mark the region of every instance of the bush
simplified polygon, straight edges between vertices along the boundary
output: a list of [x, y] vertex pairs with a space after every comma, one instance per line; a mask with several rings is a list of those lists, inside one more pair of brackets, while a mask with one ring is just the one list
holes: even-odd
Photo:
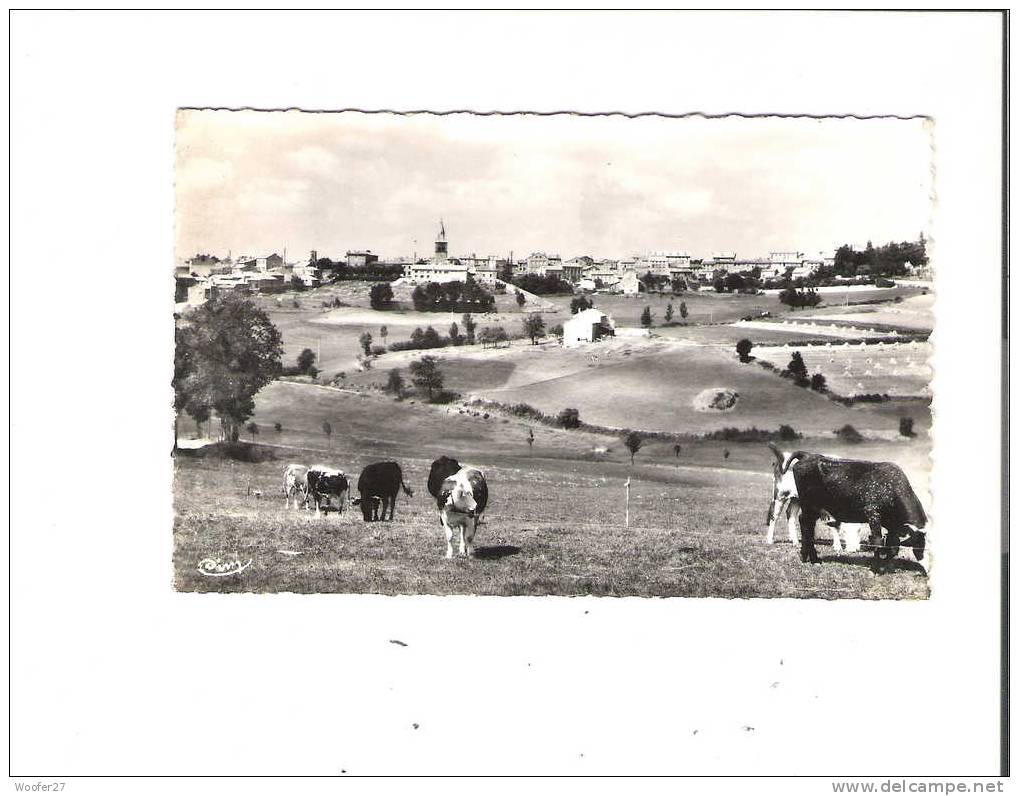
[[371, 346], [371, 355], [376, 356], [386, 353], [388, 349], [385, 345], [377, 344]]
[[493, 310], [495, 305], [494, 296], [477, 283], [471, 276], [464, 282], [429, 283], [417, 286], [412, 293], [413, 308], [418, 311], [471, 312], [477, 311], [486, 312]]
[[858, 443], [863, 440], [863, 436], [850, 424], [847, 424], [842, 427], [834, 431], [834, 432], [838, 438], [845, 442], [852, 443]]
[[798, 439], [802, 436], [796, 432], [791, 426], [782, 424], [779, 428], [778, 433], [778, 439], [785, 441], [789, 441]]
[[915, 433], [913, 428], [914, 422], [911, 417], [901, 417], [899, 420], [899, 432], [901, 436], [909, 438], [915, 436]]
[[747, 363], [751, 361], [750, 354], [753, 347], [752, 341], [745, 338], [739, 341], [736, 345], [736, 353], [738, 354], [740, 362]]
[[386, 309], [391, 306], [393, 299], [393, 292], [389, 283], [383, 282], [371, 286], [370, 291], [370, 305], [373, 309], [380, 310]]
[[566, 429], [574, 429], [580, 426], [579, 410], [575, 408], [565, 408], [558, 414], [557, 419], [559, 425]]
[[810, 388], [817, 392], [826, 392], [827, 390], [826, 380], [822, 373], [815, 373], [810, 379]]
[[593, 302], [586, 296], [581, 295], [572, 299], [570, 304], [571, 314], [576, 314], [582, 311], [593, 307]]
[[814, 290], [797, 290], [789, 286], [779, 294], [779, 299], [782, 303], [794, 308], [799, 307], [813, 307], [818, 305], [822, 299], [820, 295]]
[[507, 280], [512, 284], [524, 290], [537, 295], [562, 294], [569, 294], [573, 292], [573, 286], [568, 282], [554, 275], [524, 274]]

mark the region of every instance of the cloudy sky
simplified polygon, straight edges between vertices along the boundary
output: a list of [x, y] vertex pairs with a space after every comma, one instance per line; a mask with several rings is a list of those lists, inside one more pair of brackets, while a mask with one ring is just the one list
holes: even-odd
[[716, 250], [734, 250], [741, 256], [765, 255], [771, 250], [832, 251], [838, 244], [914, 240], [922, 230], [928, 234], [931, 208], [931, 139], [923, 122], [891, 120], [738, 119], [507, 116], [503, 117], [181, 111], [177, 118], [176, 223], [177, 257], [200, 253], [266, 254], [286, 248], [289, 261], [307, 257], [311, 248], [336, 260], [349, 249], [367, 248], [386, 256], [430, 254], [440, 215], [445, 221], [452, 255], [473, 253], [524, 256], [533, 251], [617, 258], [640, 252], [686, 250], [703, 257]]

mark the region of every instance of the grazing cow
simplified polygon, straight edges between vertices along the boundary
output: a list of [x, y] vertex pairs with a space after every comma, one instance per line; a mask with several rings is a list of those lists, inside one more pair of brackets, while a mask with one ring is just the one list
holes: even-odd
[[473, 539], [488, 501], [488, 487], [483, 473], [474, 467], [463, 467], [443, 480], [437, 491], [436, 499], [441, 523], [445, 531], [447, 543], [446, 558], [453, 558], [452, 541], [455, 528], [460, 531], [459, 556], [470, 557], [474, 554]]
[[343, 471], [321, 465], [314, 465], [307, 471], [307, 495], [314, 503], [316, 515], [320, 515], [320, 509], [323, 503], [328, 504], [331, 498], [335, 497], [338, 505], [338, 512], [342, 512], [349, 495], [349, 482]]
[[892, 570], [892, 560], [902, 544], [908, 542], [917, 561], [922, 560], [926, 546], [926, 514], [901, 468], [892, 463], [848, 460], [799, 451], [784, 453], [768, 443], [776, 459], [772, 510], [768, 518], [772, 521], [783, 505], [794, 499], [799, 506], [801, 515], [800, 557], [803, 562], [817, 563], [818, 559], [814, 543], [814, 528], [822, 512], [828, 512], [837, 523], [868, 523], [871, 532], [867, 545], [874, 550], [875, 570], [880, 573]]
[[307, 508], [308, 494], [308, 486], [307, 477], [309, 468], [303, 465], [292, 463], [286, 466], [283, 472], [283, 491], [286, 502], [286, 508], [290, 509], [290, 500], [293, 499], [294, 509], [298, 508], [297, 496], [301, 494], [303, 505]]
[[398, 463], [394, 461], [369, 464], [361, 472], [358, 483], [359, 497], [353, 501], [355, 505], [360, 505], [364, 521], [368, 522], [387, 519], [386, 515], [388, 507], [388, 519], [392, 520], [395, 513], [396, 500], [401, 487], [406, 495], [413, 496], [413, 490], [405, 484], [402, 477], [402, 471]]

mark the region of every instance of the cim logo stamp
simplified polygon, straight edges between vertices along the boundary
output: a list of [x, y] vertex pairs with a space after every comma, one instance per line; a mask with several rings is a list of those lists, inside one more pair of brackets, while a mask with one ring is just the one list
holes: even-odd
[[218, 558], [205, 558], [199, 562], [197, 569], [202, 574], [209, 576], [220, 577], [242, 573], [252, 562], [252, 558], [243, 564], [238, 560], [225, 560]]

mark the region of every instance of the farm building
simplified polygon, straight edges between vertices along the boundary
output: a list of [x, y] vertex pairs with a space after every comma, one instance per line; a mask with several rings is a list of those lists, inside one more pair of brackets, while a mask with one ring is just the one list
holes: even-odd
[[579, 312], [563, 324], [563, 344], [567, 347], [574, 347], [584, 343], [594, 342], [606, 336], [612, 336], [615, 332], [615, 325], [613, 319], [596, 308], [591, 308]]

